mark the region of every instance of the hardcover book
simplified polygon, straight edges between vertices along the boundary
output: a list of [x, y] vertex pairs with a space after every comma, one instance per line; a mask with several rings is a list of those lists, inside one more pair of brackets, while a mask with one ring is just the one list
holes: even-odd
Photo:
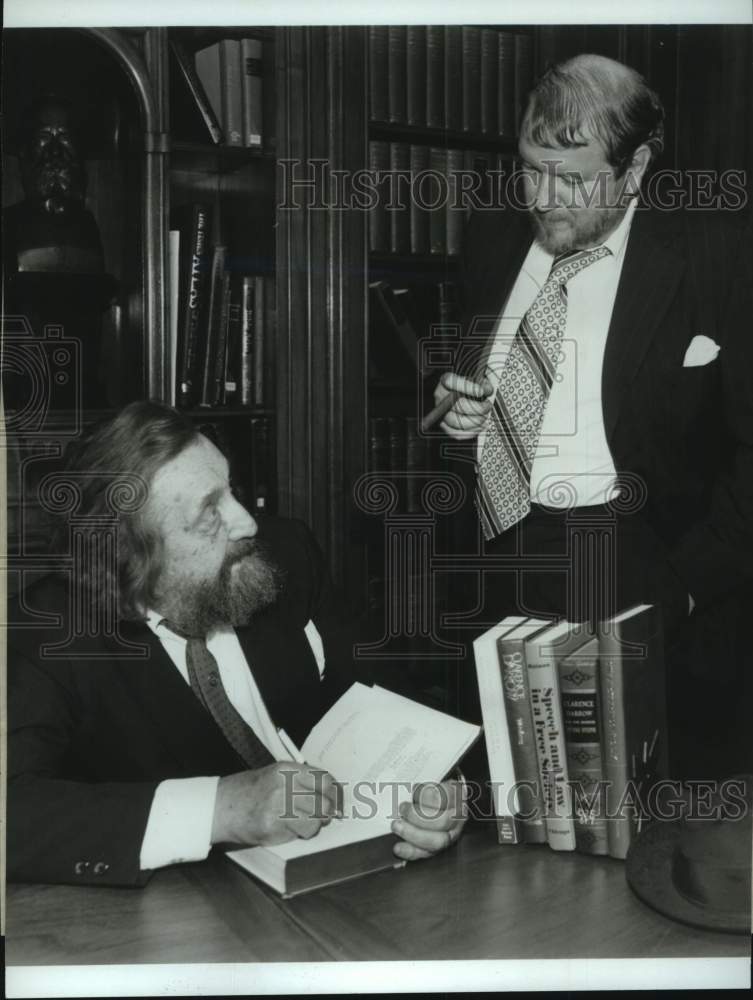
[[391, 821], [398, 816], [399, 804], [411, 800], [413, 788], [420, 783], [441, 781], [471, 746], [481, 732], [478, 727], [378, 687], [354, 683], [312, 730], [301, 749], [302, 759], [331, 773], [343, 788], [343, 818], [333, 820], [309, 840], [298, 839], [283, 844], [245, 848], [227, 853], [230, 859], [286, 897], [387, 868], [403, 866], [393, 853], [396, 837], [391, 831]]
[[178, 306], [177, 379], [177, 403], [184, 407], [193, 405], [197, 400], [198, 368], [202, 337], [201, 325], [206, 306], [212, 255], [209, 244], [212, 220], [210, 207], [205, 204], [195, 204], [173, 212], [174, 224], [180, 233], [180, 248]]
[[181, 76], [190, 94], [193, 104], [200, 115], [212, 141], [217, 145], [223, 142], [223, 133], [217, 113], [209, 98], [191, 57], [179, 39], [171, 39], [170, 45]]
[[243, 82], [242, 101], [243, 144], [248, 147], [261, 147], [263, 143], [263, 44], [261, 40], [253, 38], [244, 38], [240, 40], [241, 52], [242, 82]]
[[496, 821], [499, 842], [503, 844], [517, 844], [523, 840], [522, 827], [517, 818], [514, 791], [516, 779], [498, 648], [499, 639], [527, 620], [523, 617], [509, 616], [474, 640], [473, 647], [491, 786], [491, 795]]
[[585, 627], [561, 621], [530, 638], [526, 644], [526, 657], [540, 778], [544, 795], [546, 813], [545, 822], [549, 846], [555, 850], [574, 850], [576, 845], [574, 817], [567, 762], [558, 669], [558, 660], [569, 655], [582, 645], [586, 638]]
[[573, 797], [576, 850], [586, 854], [604, 855], [608, 854], [604, 775], [602, 763], [602, 728], [599, 701], [599, 642], [597, 636], [592, 636], [572, 654], [561, 658], [558, 665], [568, 773]]
[[599, 634], [599, 665], [600, 703], [603, 728], [602, 746], [606, 787], [608, 848], [610, 856], [624, 860], [631, 842], [644, 825], [641, 800], [655, 781], [667, 775], [666, 710], [662, 628], [658, 610], [652, 605], [638, 605], [601, 624]]
[[525, 841], [531, 843], [546, 843], [545, 808], [542, 785], [540, 780], [526, 656], [526, 641], [550, 625], [548, 621], [530, 618], [497, 639], [497, 647], [512, 761], [516, 787], [514, 801], [515, 814], [519, 819]]

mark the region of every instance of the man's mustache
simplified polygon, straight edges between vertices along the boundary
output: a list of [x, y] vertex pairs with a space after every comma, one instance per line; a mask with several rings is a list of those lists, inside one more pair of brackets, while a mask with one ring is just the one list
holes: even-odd
[[226, 565], [231, 565], [246, 558], [260, 555], [263, 550], [263, 546], [254, 539], [248, 538], [244, 538], [232, 543], [225, 558]]

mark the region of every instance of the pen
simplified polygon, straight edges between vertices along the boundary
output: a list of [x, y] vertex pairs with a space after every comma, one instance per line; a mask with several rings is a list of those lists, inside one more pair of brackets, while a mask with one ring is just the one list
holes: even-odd
[[300, 751], [287, 734], [284, 729], [280, 728], [278, 730], [278, 735], [283, 746], [294, 762], [301, 764], [305, 764], [306, 762]]

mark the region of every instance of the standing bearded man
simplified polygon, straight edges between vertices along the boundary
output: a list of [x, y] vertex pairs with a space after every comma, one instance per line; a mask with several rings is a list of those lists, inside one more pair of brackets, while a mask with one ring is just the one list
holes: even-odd
[[[525, 208], [478, 212], [468, 225], [462, 263], [465, 332], [489, 331], [473, 362], [443, 376], [434, 394], [438, 404], [456, 394], [441, 426], [452, 439], [469, 442], [469, 463], [475, 467], [475, 518], [484, 554], [518, 557], [518, 570], [483, 572], [485, 621], [497, 621], [510, 612], [602, 619], [637, 602], [657, 603], [663, 613], [669, 671], [670, 750], [675, 770], [696, 778], [751, 767], [751, 751], [745, 731], [749, 710], [750, 675], [742, 633], [753, 582], [753, 344], [749, 332], [753, 308], [753, 269], [750, 234], [735, 212], [666, 210], [640, 199], [648, 168], [663, 146], [663, 107], [641, 75], [614, 60], [582, 54], [547, 71], [533, 89], [521, 124], [519, 148]], [[576, 520], [611, 532], [613, 548], [608, 567], [560, 568], [569, 555], [568, 534]]]

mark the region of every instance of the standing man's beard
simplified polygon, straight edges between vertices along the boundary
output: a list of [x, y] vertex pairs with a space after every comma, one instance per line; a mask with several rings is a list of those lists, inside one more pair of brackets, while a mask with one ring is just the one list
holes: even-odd
[[247, 539], [234, 544], [216, 576], [213, 580], [168, 581], [163, 588], [164, 599], [160, 593], [159, 605], [163, 614], [177, 623], [190, 634], [205, 635], [214, 628], [221, 625], [242, 626], [248, 624], [257, 612], [274, 603], [280, 592], [282, 584], [282, 572], [268, 558], [261, 543]]
[[575, 212], [564, 208], [542, 213], [532, 210], [528, 210], [536, 241], [547, 251], [555, 256], [575, 250], [595, 247], [616, 228], [625, 212], [624, 207], [603, 207], [598, 209], [582, 210]]

